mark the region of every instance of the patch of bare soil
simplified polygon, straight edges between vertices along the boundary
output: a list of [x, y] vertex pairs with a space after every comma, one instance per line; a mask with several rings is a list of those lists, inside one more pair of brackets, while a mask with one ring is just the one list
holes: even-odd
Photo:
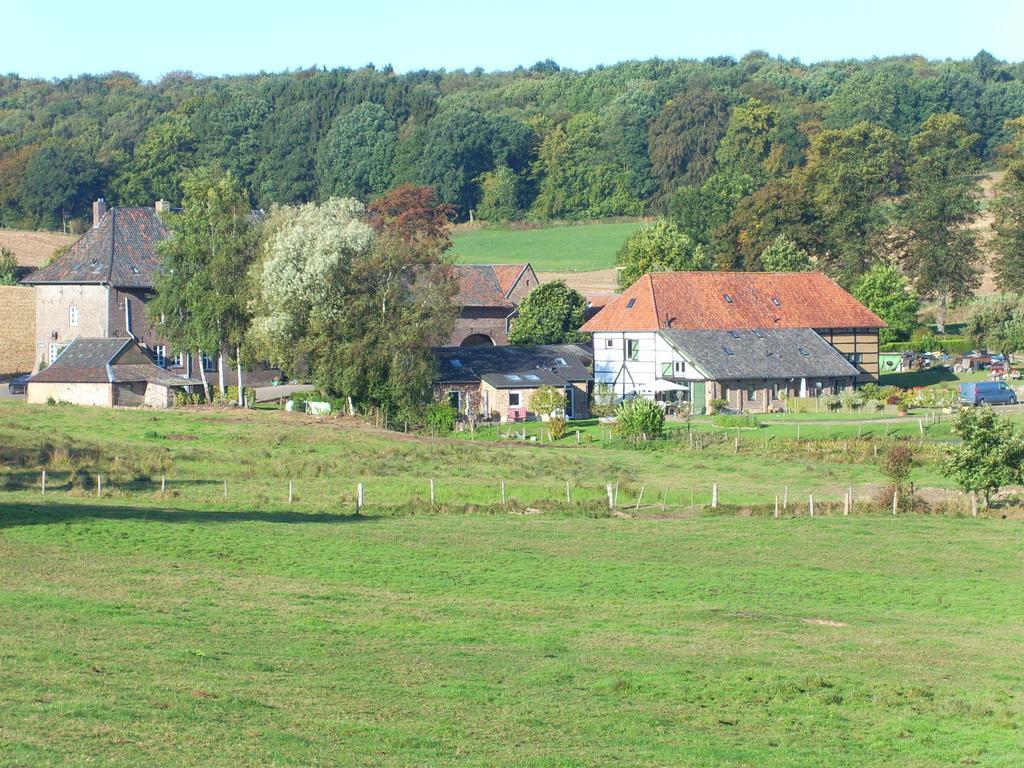
[[802, 618], [801, 621], [811, 625], [835, 627], [845, 627], [849, 625], [844, 622], [826, 619], [808, 618]]
[[542, 272], [537, 274], [541, 283], [562, 280], [570, 287], [587, 296], [600, 295], [613, 295], [618, 293], [617, 276], [617, 271], [614, 268], [603, 270], [576, 272]]
[[0, 229], [0, 246], [5, 247], [12, 251], [19, 266], [36, 267], [42, 266], [53, 254], [56, 249], [74, 242], [77, 236], [45, 231], [32, 231], [5, 229]]

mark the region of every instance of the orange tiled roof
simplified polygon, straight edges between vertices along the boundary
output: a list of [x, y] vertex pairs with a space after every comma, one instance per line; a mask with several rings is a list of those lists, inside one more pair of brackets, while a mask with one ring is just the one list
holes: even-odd
[[525, 263], [519, 264], [496, 264], [492, 265], [494, 271], [499, 283], [502, 292], [507, 297], [513, 288], [516, 282], [529, 265]]
[[717, 272], [667, 272], [646, 274], [580, 328], [585, 332], [658, 330], [667, 328], [696, 330], [707, 329], [804, 328], [818, 329], [846, 327], [863, 328], [880, 328], [886, 326], [883, 321], [821, 272], [779, 273]]

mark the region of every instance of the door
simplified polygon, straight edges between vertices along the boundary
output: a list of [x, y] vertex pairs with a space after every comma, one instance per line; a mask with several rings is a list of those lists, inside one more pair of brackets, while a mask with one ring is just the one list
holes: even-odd
[[565, 416], [568, 420], [574, 418], [574, 387], [568, 385], [565, 389], [565, 399], [566, 403], [565, 408]]

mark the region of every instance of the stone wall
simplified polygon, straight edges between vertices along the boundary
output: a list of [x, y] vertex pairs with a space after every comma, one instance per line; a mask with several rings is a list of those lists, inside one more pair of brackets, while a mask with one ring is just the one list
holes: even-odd
[[37, 362], [35, 354], [35, 296], [33, 288], [20, 286], [0, 286], [0, 374], [26, 373], [33, 371]]
[[57, 402], [64, 402], [79, 405], [86, 405], [110, 407], [112, 403], [112, 385], [103, 383], [52, 383], [30, 382], [27, 391], [27, 399], [28, 403], [45, 404], [50, 397]]

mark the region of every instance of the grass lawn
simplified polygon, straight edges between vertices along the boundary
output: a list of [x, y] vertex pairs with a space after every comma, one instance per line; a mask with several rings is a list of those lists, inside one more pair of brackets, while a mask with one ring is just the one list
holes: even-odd
[[[680, 443], [647, 452], [573, 442], [550, 446], [414, 438], [281, 412], [158, 412], [4, 404], [0, 404], [0, 759], [2, 765], [357, 766], [852, 766], [1017, 765], [1024, 746], [1021, 656], [1024, 652], [1020, 519], [866, 515], [782, 518], [706, 515], [688, 508], [690, 488], [719, 480], [726, 501], [762, 501], [786, 482], [794, 496], [882, 479], [874, 462], [837, 453], [788, 457], [757, 452], [762, 430], [734, 456], [730, 439], [697, 452]], [[632, 504], [643, 486], [656, 502], [635, 518], [602, 515], [604, 482], [620, 482], [621, 505]], [[508, 478], [513, 512], [534, 504], [543, 514], [505, 514], [497, 499], [500, 478]], [[355, 482], [367, 484], [365, 514], [351, 515]], [[921, 485], [943, 483], [930, 467], [914, 472]], [[438, 506], [430, 512], [427, 479], [437, 478]], [[574, 502], [557, 501], [567, 478], [573, 483]], [[669, 518], [659, 516], [661, 489], [668, 489]], [[36, 484], [44, 466], [51, 486], [44, 497]], [[95, 494], [96, 473], [106, 476], [102, 497]]]
[[571, 272], [600, 270], [614, 268], [616, 253], [625, 241], [641, 224], [637, 222], [570, 225], [523, 230], [485, 228], [455, 232], [452, 252], [459, 263], [511, 263], [530, 262], [537, 272]]

